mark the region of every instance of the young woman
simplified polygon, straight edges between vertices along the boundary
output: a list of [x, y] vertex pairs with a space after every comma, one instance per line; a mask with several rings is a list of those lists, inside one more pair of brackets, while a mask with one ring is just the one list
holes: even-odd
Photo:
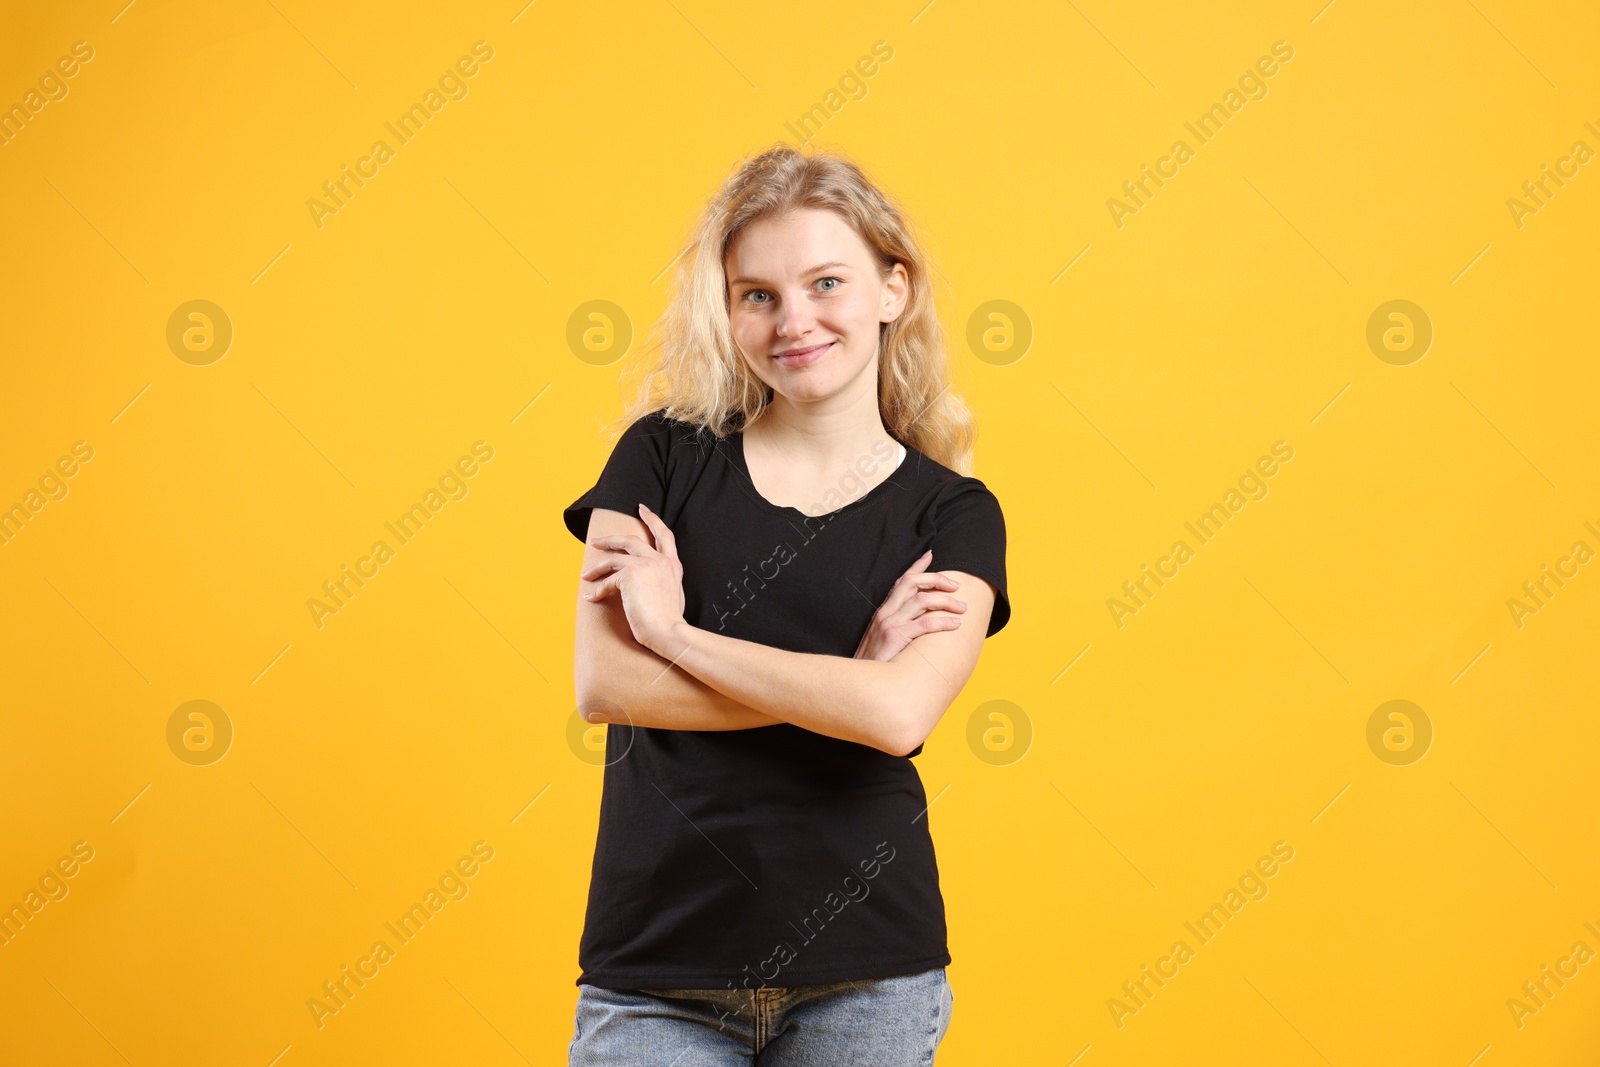
[[574, 678], [584, 720], [608, 724], [602, 801], [583, 938], [571, 1065], [930, 1065], [952, 1012], [943, 903], [916, 754], [974, 670], [983, 640], [1007, 623], [1004, 520], [996, 497], [971, 474], [972, 416], [951, 390], [928, 264], [903, 213], [848, 160], [780, 145], [742, 164], [706, 208], [688, 243], [643, 381], [599, 481], [564, 511], [566, 527], [586, 543], [577, 609]]

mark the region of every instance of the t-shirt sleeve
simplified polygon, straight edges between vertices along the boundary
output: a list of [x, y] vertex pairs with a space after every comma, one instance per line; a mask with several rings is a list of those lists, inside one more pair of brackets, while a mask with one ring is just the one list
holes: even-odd
[[959, 570], [985, 579], [995, 587], [996, 596], [986, 636], [992, 636], [1006, 625], [1011, 614], [1006, 579], [1006, 533], [1004, 517], [998, 499], [982, 482], [974, 478], [962, 478], [937, 500], [933, 515], [933, 555], [927, 567], [930, 571]]
[[658, 412], [652, 412], [637, 420], [620, 436], [596, 483], [564, 510], [563, 519], [568, 530], [581, 541], [586, 541], [591, 510], [597, 506], [638, 517], [638, 506], [641, 502], [658, 515], [665, 515], [668, 458], [671, 444], [671, 423]]

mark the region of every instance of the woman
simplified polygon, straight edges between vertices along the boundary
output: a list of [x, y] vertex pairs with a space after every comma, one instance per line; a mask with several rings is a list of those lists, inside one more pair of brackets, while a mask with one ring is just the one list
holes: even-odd
[[576, 687], [583, 719], [608, 723], [605, 777], [586, 918], [571, 1064], [929, 1065], [950, 1021], [946, 928], [923, 786], [911, 760], [972, 673], [984, 639], [1007, 623], [1004, 519], [994, 494], [971, 476], [972, 416], [952, 393], [927, 265], [904, 216], [850, 161], [780, 145], [742, 164], [702, 213], [659, 328], [658, 350], [597, 484], [565, 510], [565, 525], [586, 543], [576, 623]]

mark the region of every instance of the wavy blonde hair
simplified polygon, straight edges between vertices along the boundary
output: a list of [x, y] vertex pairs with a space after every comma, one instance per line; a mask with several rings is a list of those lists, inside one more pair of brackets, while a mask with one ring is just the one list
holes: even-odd
[[770, 399], [770, 388], [753, 374], [736, 347], [731, 330], [725, 256], [733, 241], [753, 222], [804, 208], [832, 210], [853, 228], [876, 257], [882, 279], [900, 262], [908, 274], [908, 301], [900, 317], [881, 326], [878, 388], [880, 416], [890, 435], [962, 475], [971, 475], [976, 426], [968, 406], [951, 388], [951, 368], [935, 306], [931, 263], [914, 236], [911, 221], [850, 159], [831, 151], [804, 152], [782, 141], [739, 164], [704, 208], [677, 257], [667, 303], [640, 355], [624, 366], [624, 392], [633, 395], [623, 416], [606, 429], [613, 442], [632, 422], [653, 411], [708, 429], [717, 439], [756, 421]]

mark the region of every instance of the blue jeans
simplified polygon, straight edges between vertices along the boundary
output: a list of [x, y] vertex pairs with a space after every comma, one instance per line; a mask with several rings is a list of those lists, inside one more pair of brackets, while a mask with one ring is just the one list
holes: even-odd
[[943, 966], [916, 974], [879, 979], [756, 989], [690, 989], [608, 990], [580, 983], [574, 1036], [569, 1048], [569, 1067], [841, 1067], [850, 1063], [882, 1067], [925, 1067], [934, 1063], [935, 1052], [948, 1027], [954, 998]]

